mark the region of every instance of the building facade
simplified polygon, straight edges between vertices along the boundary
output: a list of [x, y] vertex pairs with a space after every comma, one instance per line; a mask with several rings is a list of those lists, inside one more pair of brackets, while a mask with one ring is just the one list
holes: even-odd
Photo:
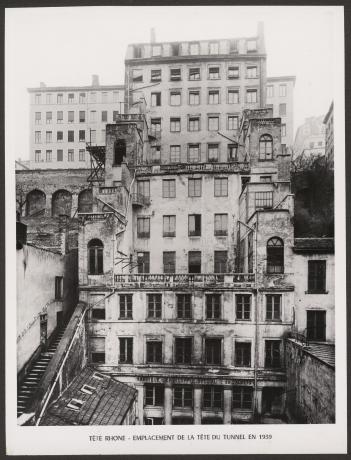
[[332, 102], [328, 111], [322, 123], [325, 125], [325, 153], [327, 158], [328, 164], [332, 167], [334, 167], [334, 113], [333, 102]]
[[30, 167], [36, 169], [85, 168], [90, 166], [90, 158], [86, 151], [86, 143], [97, 144], [103, 144], [105, 140], [105, 125], [113, 121], [118, 113], [124, 113], [124, 85], [100, 85], [98, 76], [94, 75], [91, 86], [79, 87], [48, 87], [43, 83], [37, 88], [29, 88], [30, 102]]
[[281, 132], [283, 148], [292, 147], [294, 142], [294, 89], [296, 78], [295, 76], [283, 76], [279, 77], [267, 77], [266, 90], [266, 99], [267, 107], [273, 108], [273, 117], [280, 117], [282, 121]]
[[305, 120], [304, 124], [298, 127], [296, 132], [293, 149], [295, 159], [302, 155], [306, 157], [324, 155], [325, 153], [325, 127], [323, 124], [323, 116], [317, 117], [310, 117]]

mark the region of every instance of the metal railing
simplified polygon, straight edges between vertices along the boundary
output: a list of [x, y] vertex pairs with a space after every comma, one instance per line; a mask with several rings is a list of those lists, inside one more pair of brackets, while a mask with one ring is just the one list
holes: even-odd
[[150, 204], [150, 200], [149, 197], [147, 197], [139, 193], [132, 193], [132, 203], [136, 205], [148, 206]]
[[248, 162], [241, 162], [219, 163], [210, 162], [200, 163], [191, 163], [161, 164], [155, 165], [150, 162], [146, 161], [142, 164], [135, 165], [136, 175], [173, 173], [200, 172], [250, 172], [250, 166]]

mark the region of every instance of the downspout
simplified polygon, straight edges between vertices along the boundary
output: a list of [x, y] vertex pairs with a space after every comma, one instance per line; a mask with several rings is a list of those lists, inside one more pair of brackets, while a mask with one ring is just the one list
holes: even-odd
[[255, 280], [254, 287], [256, 294], [255, 318], [255, 345], [254, 368], [254, 381], [255, 403], [255, 416], [257, 413], [258, 407], [257, 386], [257, 379], [258, 357], [259, 353], [258, 352], [258, 292], [257, 285], [258, 287], [257, 276], [258, 272], [257, 267], [257, 243], [258, 225], [259, 213], [256, 213], [257, 217], [255, 232]]

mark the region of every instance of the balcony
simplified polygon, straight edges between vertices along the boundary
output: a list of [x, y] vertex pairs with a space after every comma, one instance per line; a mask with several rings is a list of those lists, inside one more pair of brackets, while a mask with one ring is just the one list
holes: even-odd
[[132, 196], [132, 204], [135, 206], [141, 206], [141, 207], [150, 205], [150, 201], [149, 197], [147, 197], [139, 193], [133, 193]]
[[204, 287], [239, 288], [254, 288], [255, 276], [253, 273], [239, 273], [215, 274], [211, 274], [115, 274], [114, 279], [116, 287], [121, 288], [145, 288], [150, 287], [171, 288], [200, 288]]
[[142, 114], [135, 114], [131, 113], [129, 114], [118, 114], [116, 115], [114, 120], [116, 123], [125, 122], [129, 123], [130, 122], [140, 122], [144, 121], [144, 115]]
[[87, 213], [81, 212], [77, 214], [79, 215], [78, 216], [81, 220], [86, 221], [92, 222], [103, 221], [110, 216], [112, 216], [115, 214], [112, 212], [105, 212]]
[[242, 162], [220, 163], [209, 162], [205, 163], [189, 163], [169, 164], [153, 165], [145, 163], [144, 165], [136, 165], [136, 176], [151, 175], [177, 174], [190, 173], [237, 173], [241, 172], [246, 173], [250, 173], [250, 166], [248, 162]]

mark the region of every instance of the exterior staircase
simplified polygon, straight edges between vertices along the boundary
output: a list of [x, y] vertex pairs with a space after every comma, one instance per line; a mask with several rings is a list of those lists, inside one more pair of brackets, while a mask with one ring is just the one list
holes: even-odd
[[39, 356], [32, 364], [20, 385], [18, 385], [17, 400], [17, 417], [19, 417], [25, 412], [32, 400], [38, 388], [39, 383], [45, 372], [47, 367], [57, 348], [65, 332], [66, 325], [63, 325], [56, 330], [46, 351], [41, 352]]

